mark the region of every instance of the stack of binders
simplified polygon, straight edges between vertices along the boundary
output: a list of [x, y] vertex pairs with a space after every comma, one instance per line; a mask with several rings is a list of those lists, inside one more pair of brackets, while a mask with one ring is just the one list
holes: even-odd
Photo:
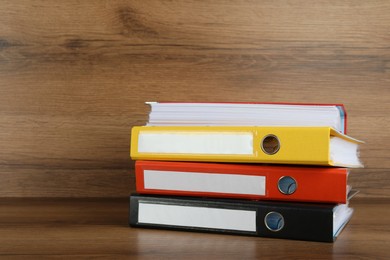
[[220, 103], [162, 103], [152, 102], [148, 125], [133, 128], [131, 139], [131, 157], [136, 160], [135, 169], [137, 194], [131, 194], [129, 220], [131, 226], [138, 227], [250, 235], [266, 237], [331, 242], [335, 240], [352, 216], [353, 210], [347, 205], [354, 192], [347, 183], [349, 168], [362, 167], [357, 150], [361, 142], [346, 135], [346, 113], [343, 105], [329, 104]]

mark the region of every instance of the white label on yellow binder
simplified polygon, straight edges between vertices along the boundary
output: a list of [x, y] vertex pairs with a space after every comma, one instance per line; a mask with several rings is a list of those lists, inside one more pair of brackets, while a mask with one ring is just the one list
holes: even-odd
[[198, 132], [194, 133], [188, 132], [172, 133], [166, 132], [162, 133], [140, 132], [138, 142], [138, 152], [145, 153], [166, 153], [189, 154], [187, 153], [196, 154], [220, 154], [249, 155], [253, 155], [253, 134], [249, 132], [244, 132], [239, 134], [224, 132], [226, 133]]

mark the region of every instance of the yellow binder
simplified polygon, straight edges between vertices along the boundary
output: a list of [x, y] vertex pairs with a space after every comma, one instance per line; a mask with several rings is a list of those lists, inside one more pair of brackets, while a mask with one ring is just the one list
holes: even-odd
[[329, 127], [265, 127], [195, 126], [142, 126], [132, 128], [131, 143], [131, 158], [137, 160], [154, 160], [187, 161], [266, 163], [297, 164], [356, 167], [362, 167], [358, 157], [358, 146], [360, 141], [344, 135]]

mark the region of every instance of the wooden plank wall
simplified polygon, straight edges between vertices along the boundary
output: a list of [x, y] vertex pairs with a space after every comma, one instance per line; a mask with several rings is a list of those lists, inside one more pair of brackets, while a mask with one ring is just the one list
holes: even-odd
[[343, 0], [323, 1], [298, 0], [240, 1], [229, 0], [189, 1], [163, 1], [159, 0], [137, 1], [54, 1], [0, 0], [0, 197], [126, 197], [134, 188], [133, 163], [129, 158], [129, 132], [132, 125], [143, 125], [147, 119], [148, 109], [144, 101], [252, 101], [344, 103], [348, 111], [350, 136], [367, 141], [361, 150], [361, 156], [366, 165], [365, 169], [352, 171], [350, 179], [353, 186], [361, 190], [360, 197], [390, 197], [390, 133], [390, 1]]

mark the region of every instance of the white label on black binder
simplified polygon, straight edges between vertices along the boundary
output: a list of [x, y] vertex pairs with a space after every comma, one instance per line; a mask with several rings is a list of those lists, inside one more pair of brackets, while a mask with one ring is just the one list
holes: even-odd
[[157, 224], [171, 226], [193, 227], [217, 229], [228, 230], [236, 230], [241, 231], [256, 232], [256, 211], [246, 210], [223, 209], [219, 208], [199, 207], [174, 205], [158, 204], [144, 203], [140, 202], [138, 212], [138, 222], [146, 224]]

